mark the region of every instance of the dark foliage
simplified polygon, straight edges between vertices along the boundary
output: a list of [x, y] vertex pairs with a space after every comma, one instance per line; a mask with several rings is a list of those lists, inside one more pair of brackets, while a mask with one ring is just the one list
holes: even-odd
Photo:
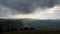
[[22, 28], [19, 30], [22, 31], [24, 29]]
[[[1, 21], [0, 19], [0, 33], [3, 32], [5, 32], [16, 31], [21, 27], [22, 28], [23, 27], [23, 23], [19, 20], [11, 19], [5, 19], [7, 20], [2, 19]], [[5, 27], [5, 31], [4, 29]]]
[[14, 29], [15, 28], [11, 27], [11, 31], [14, 31]]
[[34, 28], [30, 27], [30, 30], [36, 30]]
[[12, 26], [11, 31], [17, 31], [17, 30], [16, 26], [14, 29]]
[[9, 32], [11, 30], [8, 28], [7, 27], [6, 32]]
[[28, 30], [28, 27], [25, 27], [24, 30]]
[[7, 32], [13, 31], [17, 31], [17, 28], [15, 28], [11, 27], [11, 29], [7, 28], [6, 31]]
[[3, 31], [2, 27], [0, 25], [0, 33], [4, 32]]
[[25, 27], [24, 26], [24, 30], [36, 30], [34, 28], [30, 27], [31, 28]]
[[16, 27], [14, 31], [17, 31], [17, 29]]

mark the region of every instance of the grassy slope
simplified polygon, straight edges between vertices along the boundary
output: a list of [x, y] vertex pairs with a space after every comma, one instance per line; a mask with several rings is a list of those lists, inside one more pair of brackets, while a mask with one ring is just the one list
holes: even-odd
[[27, 31], [16, 31], [10, 32], [0, 33], [1, 34], [60, 34], [60, 31], [52, 30], [29, 30], [31, 31], [25, 30]]

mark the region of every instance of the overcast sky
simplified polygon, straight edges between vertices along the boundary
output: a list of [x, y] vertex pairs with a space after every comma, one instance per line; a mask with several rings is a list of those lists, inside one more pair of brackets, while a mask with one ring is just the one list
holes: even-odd
[[[38, 19], [60, 19], [60, 13], [55, 13], [58, 12], [57, 10], [56, 12], [54, 11], [49, 9], [53, 9], [55, 7], [59, 7], [58, 6], [59, 3], [60, 5], [60, 0], [0, 0], [0, 18], [25, 18]], [[57, 5], [57, 6], [56, 6], [56, 5]]]

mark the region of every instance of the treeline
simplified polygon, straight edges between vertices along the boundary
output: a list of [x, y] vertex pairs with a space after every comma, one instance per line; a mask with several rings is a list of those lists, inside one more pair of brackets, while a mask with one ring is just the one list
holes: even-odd
[[23, 22], [22, 22], [19, 20], [0, 20], [0, 33], [5, 32], [14, 31], [18, 31], [29, 30], [34, 30], [34, 28], [30, 27], [31, 28], [25, 27], [23, 26]]
[[[8, 28], [4, 31], [0, 25], [0, 33], [7, 32], [14, 31], [18, 31], [18, 29], [13, 27], [9, 28]], [[19, 31], [30, 30], [36, 30], [34, 28], [30, 27], [31, 28], [25, 27], [24, 28], [20, 28]]]

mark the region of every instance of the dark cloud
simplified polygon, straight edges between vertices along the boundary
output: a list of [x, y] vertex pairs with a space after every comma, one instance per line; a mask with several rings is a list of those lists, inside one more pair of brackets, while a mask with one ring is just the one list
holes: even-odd
[[40, 0], [39, 5], [40, 3], [40, 7], [46, 7], [50, 8], [54, 6], [56, 4], [56, 0]]
[[1, 2], [3, 5], [12, 9], [14, 9], [18, 11], [18, 13], [21, 12], [26, 13], [30, 13], [32, 10], [33, 12], [33, 10], [35, 6], [34, 5], [34, 1], [30, 0], [2, 0]]
[[[50, 8], [54, 6], [54, 5], [59, 3], [59, 2], [58, 1], [60, 0], [0, 0], [0, 1], [3, 5], [12, 9], [18, 10], [17, 11], [18, 13], [22, 13], [20, 12], [25, 13], [32, 13], [35, 8], [39, 6], [39, 7], [43, 8], [46, 7]], [[58, 3], [57, 3], [57, 2], [58, 2]]]

